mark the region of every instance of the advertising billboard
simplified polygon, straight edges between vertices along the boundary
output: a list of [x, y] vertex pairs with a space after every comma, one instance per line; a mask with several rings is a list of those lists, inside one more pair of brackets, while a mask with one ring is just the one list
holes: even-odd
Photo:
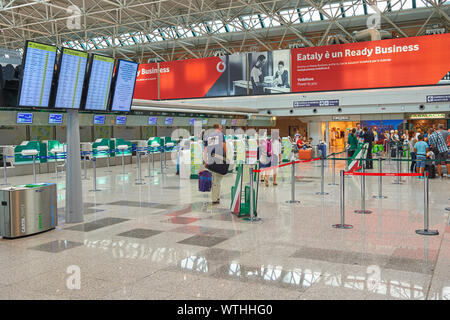
[[292, 75], [292, 92], [323, 91], [412, 86], [439, 84], [450, 69], [450, 34], [433, 35], [363, 42], [316, 47], [292, 49], [291, 55]]

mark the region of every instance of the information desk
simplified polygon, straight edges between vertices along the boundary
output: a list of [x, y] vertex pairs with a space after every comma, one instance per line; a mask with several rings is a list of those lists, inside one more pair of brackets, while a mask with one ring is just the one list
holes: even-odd
[[52, 183], [44, 183], [42, 184], [36, 184], [22, 185], [0, 189], [0, 233], [3, 238], [16, 238], [30, 235], [54, 229], [57, 224], [57, 193], [56, 184]]

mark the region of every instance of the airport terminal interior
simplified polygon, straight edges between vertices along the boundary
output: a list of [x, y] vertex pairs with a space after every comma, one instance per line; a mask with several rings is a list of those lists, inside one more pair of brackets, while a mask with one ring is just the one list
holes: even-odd
[[0, 299], [7, 300], [450, 300], [450, 7], [448, 1], [433, 0], [341, 1], [284, 0], [100, 1], [34, 1], [0, 0], [0, 270]]

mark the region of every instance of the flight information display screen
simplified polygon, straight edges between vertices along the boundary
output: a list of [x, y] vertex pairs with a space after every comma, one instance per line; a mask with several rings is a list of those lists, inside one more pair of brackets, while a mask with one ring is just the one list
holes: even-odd
[[94, 117], [93, 121], [94, 125], [103, 125], [105, 122], [105, 116], [103, 115], [94, 115]]
[[232, 120], [231, 124], [234, 125], [236, 125], [237, 121], [237, 119], [232, 119]]
[[63, 120], [63, 114], [55, 114], [51, 113], [50, 115], [49, 113], [49, 124], [62, 124]]
[[94, 54], [92, 60], [91, 68], [89, 77], [85, 107], [86, 110], [106, 110], [110, 93], [113, 72], [114, 66], [114, 58], [107, 57]]
[[114, 90], [112, 98], [111, 111], [129, 112], [131, 108], [135, 86], [138, 69], [139, 64], [131, 61], [119, 60], [117, 67], [115, 78], [115, 83]]
[[88, 57], [88, 53], [71, 49], [63, 48], [59, 72], [56, 96], [54, 108], [79, 109], [81, 101], [83, 87]]
[[32, 124], [33, 122], [33, 113], [24, 113], [18, 112], [17, 115], [17, 123], [20, 124]]
[[157, 123], [157, 117], [149, 117], [148, 122], [149, 125], [156, 125]]
[[222, 125], [226, 125], [227, 121], [226, 119], [222, 119], [221, 124]]
[[196, 120], [198, 119], [195, 118], [191, 118], [190, 121], [190, 125], [194, 125]]
[[125, 116], [117, 116], [116, 119], [116, 125], [125, 125], [126, 123], [127, 117]]
[[172, 125], [173, 121], [173, 118], [171, 117], [167, 117], [165, 120], [165, 124], [168, 125]]
[[19, 99], [18, 106], [35, 107], [43, 107], [47, 108], [49, 104], [55, 64], [57, 48], [55, 46], [38, 43], [30, 41], [27, 41], [24, 54], [23, 71], [20, 88]]

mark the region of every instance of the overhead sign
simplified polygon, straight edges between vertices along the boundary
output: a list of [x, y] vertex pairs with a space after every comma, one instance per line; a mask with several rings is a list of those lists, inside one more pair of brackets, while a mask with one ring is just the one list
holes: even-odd
[[450, 70], [450, 33], [424, 36], [391, 39], [315, 47], [301, 48], [292, 49], [291, 56], [292, 92], [322, 91], [371, 88], [431, 85], [437, 85]]
[[350, 117], [348, 116], [332, 116], [332, 120], [337, 121], [346, 121], [350, 119]]
[[429, 102], [450, 102], [450, 94], [448, 95], [427, 95], [426, 97], [426, 101]]
[[312, 107], [331, 106], [339, 106], [339, 100], [315, 100], [311, 101], [295, 101], [293, 102], [293, 106], [294, 108], [307, 107]]
[[414, 114], [410, 116], [410, 119], [445, 119], [445, 114]]

